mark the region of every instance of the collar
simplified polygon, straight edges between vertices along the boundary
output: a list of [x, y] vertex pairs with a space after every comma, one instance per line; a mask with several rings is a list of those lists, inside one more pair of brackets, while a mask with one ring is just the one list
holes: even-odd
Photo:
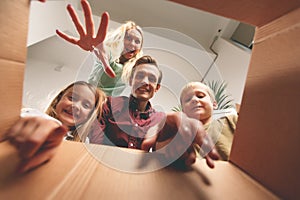
[[147, 106], [146, 104], [146, 108], [144, 112], [139, 111], [138, 108], [138, 99], [136, 98], [132, 95], [130, 95], [129, 102], [129, 107], [130, 111], [135, 115], [133, 116], [140, 116], [142, 118], [149, 118], [152, 112], [153, 114], [154, 110], [152, 107], [150, 102], [148, 100]]

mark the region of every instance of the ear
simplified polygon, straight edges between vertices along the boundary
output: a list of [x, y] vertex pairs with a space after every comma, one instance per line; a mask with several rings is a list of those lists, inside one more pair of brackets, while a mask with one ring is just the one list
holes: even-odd
[[155, 91], [156, 92], [159, 90], [161, 85], [159, 84], [157, 84]]
[[129, 86], [132, 86], [132, 82], [133, 78], [131, 77], [130, 76], [129, 82]]
[[214, 101], [213, 104], [213, 109], [217, 109], [218, 107], [218, 105], [216, 101]]

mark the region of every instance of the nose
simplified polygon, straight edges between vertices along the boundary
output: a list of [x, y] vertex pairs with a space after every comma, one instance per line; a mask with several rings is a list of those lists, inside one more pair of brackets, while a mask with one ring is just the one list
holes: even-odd
[[199, 99], [194, 95], [192, 98], [192, 103], [197, 103]]
[[141, 82], [144, 86], [144, 84], [149, 84], [149, 80], [148, 76], [144, 76]]
[[136, 44], [134, 40], [131, 40], [130, 43], [131, 46], [135, 46]]
[[80, 106], [78, 104], [80, 103], [73, 102], [72, 107], [73, 112], [77, 112], [80, 111]]

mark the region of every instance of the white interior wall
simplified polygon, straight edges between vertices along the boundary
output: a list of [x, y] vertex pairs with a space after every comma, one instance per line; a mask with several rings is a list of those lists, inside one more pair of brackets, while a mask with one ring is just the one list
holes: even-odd
[[237, 104], [241, 104], [243, 92], [246, 80], [247, 73], [251, 55], [251, 50], [241, 47], [226, 39], [219, 38], [215, 44], [214, 49], [219, 55], [216, 61], [216, 64], [220, 73], [222, 76], [223, 80], [227, 82], [228, 84], [227, 88], [227, 92], [232, 95]]

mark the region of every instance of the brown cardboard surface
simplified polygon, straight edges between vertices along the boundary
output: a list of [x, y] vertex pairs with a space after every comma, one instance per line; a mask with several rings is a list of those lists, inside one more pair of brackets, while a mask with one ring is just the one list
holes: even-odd
[[[76, 147], [72, 148], [69, 148], [70, 144], [66, 141], [63, 149], [59, 149], [60, 151], [50, 162], [40, 167], [29, 173], [23, 175], [19, 175], [15, 174], [16, 167], [19, 161], [16, 152], [9, 143], [5, 142], [0, 144], [0, 148], [2, 153], [0, 155], [1, 168], [0, 191], [0, 199], [20, 199], [21, 197], [24, 199], [45, 199], [41, 197], [51, 196], [51, 193], [56, 190], [56, 188], [63, 184], [64, 179], [74, 172], [76, 168], [80, 162], [82, 157], [87, 154], [83, 147], [82, 143], [78, 143]], [[79, 178], [82, 174], [78, 173]], [[80, 182], [75, 184], [81, 185]]]
[[[168, 168], [146, 174], [134, 174], [118, 171], [98, 162], [88, 153], [83, 145], [79, 143], [64, 142], [54, 159], [43, 166], [27, 174], [19, 176], [14, 173], [18, 160], [15, 149], [6, 143], [0, 143], [0, 199], [43, 199], [47, 197], [57, 199], [88, 199], [92, 198], [115, 199], [218, 199], [272, 199], [277, 198], [251, 178], [253, 177], [276, 194], [283, 198], [299, 198], [299, 149], [300, 112], [298, 100], [299, 96], [299, 50], [299, 27], [298, 23], [299, 15], [299, 0], [292, 0], [284, 2], [278, 0], [246, 1], [189, 0], [182, 3], [201, 9], [262, 27], [257, 30], [253, 52], [238, 124], [233, 146], [230, 162], [217, 162], [215, 170], [208, 169], [203, 161], [198, 161], [193, 170], [186, 172], [181, 172]], [[26, 42], [29, 0], [1, 0], [0, 5], [0, 22], [2, 29], [0, 36], [1, 103], [0, 128], [0, 134], [18, 117], [21, 104], [24, 60], [26, 56]], [[118, 161], [118, 151], [100, 145], [96, 150], [106, 159], [112, 161]], [[124, 165], [130, 168], [136, 158], [128, 159]], [[240, 168], [235, 167], [233, 163]]]
[[[194, 165], [192, 170], [186, 171], [179, 171], [172, 168], [165, 168], [160, 170], [147, 173], [130, 173], [116, 170], [96, 160], [82, 143], [70, 142], [64, 142], [55, 157], [51, 161], [31, 172], [25, 175], [19, 176], [14, 175], [13, 171], [18, 162], [16, 151], [7, 143], [0, 143], [0, 163], [3, 168], [0, 172], [0, 199], [88, 199], [190, 199], [239, 199], [243, 194], [243, 199], [278, 199], [275, 196], [259, 185], [246, 175], [228, 162], [221, 161], [216, 163], [216, 169], [209, 169], [206, 165], [204, 160], [200, 160]], [[125, 150], [128, 152], [134, 153], [136, 157], [124, 158], [117, 149], [124, 151], [124, 149], [113, 147], [98, 145], [92, 145], [94, 150], [98, 152], [103, 156], [112, 156], [116, 160], [123, 160], [133, 168], [136, 167], [136, 160], [141, 160], [145, 154], [140, 151], [132, 150]]]
[[179, 3], [184, 5], [202, 10], [233, 19], [256, 26], [261, 26], [266, 24], [284, 15], [300, 6], [300, 0], [290, 0], [284, 2], [280, 0], [262, 0], [258, 1], [240, 0], [239, 1], [233, 0], [225, 0], [221, 1], [217, 0], [169, 0], [171, 1]]
[[300, 34], [300, 8], [288, 14], [257, 30], [247, 79], [237, 128], [231, 155], [230, 160], [271, 190], [276, 194], [286, 199], [296, 199], [300, 197], [300, 164], [299, 157], [300, 147], [299, 143], [300, 139], [300, 106], [299, 102], [300, 96], [300, 42], [299, 38]]
[[23, 82], [24, 68], [24, 63], [20, 63], [13, 61], [6, 60], [0, 59], [0, 72], [1, 76], [0, 81], [0, 89], [1, 93], [0, 98], [0, 103], [1, 101], [0, 108], [1, 111], [0, 116], [0, 138], [10, 125], [19, 117], [21, 107], [22, 97]]
[[0, 0], [0, 22], [1, 26], [0, 37], [0, 42], [1, 46], [0, 51], [0, 58], [5, 59], [12, 60], [25, 63], [26, 57], [26, 53], [27, 31], [28, 27], [29, 5], [30, 0]]

